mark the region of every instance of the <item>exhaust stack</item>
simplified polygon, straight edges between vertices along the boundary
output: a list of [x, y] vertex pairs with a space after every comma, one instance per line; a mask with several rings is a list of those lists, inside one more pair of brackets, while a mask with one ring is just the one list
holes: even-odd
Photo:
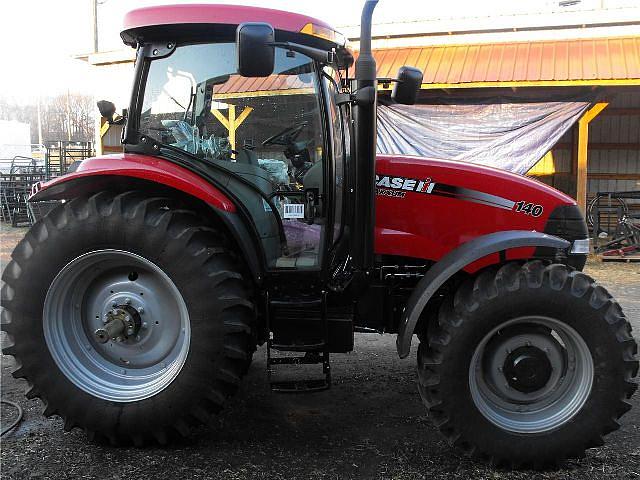
[[369, 272], [373, 266], [374, 250], [375, 203], [375, 166], [377, 127], [376, 119], [377, 99], [377, 73], [376, 62], [371, 52], [371, 37], [372, 15], [379, 0], [367, 0], [363, 8], [361, 20], [360, 51], [355, 64], [355, 84], [356, 100], [353, 110], [355, 125], [355, 160], [356, 194], [354, 216], [354, 230], [352, 240], [352, 246], [353, 258], [356, 268], [363, 272]]

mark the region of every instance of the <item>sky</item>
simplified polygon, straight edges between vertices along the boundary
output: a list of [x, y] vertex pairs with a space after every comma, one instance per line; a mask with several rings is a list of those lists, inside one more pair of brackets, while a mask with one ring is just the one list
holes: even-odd
[[[66, 92], [91, 93], [88, 65], [72, 56], [93, 50], [91, 14], [91, 0], [0, 0], [0, 37], [4, 46], [3, 65], [0, 69], [0, 95], [21, 102], [31, 101], [39, 96], [53, 95]], [[358, 25], [363, 0], [223, 0], [218, 1], [200, 0], [98, 0], [99, 38], [100, 50], [114, 50], [122, 47], [119, 35], [123, 15], [133, 8], [155, 4], [178, 3], [228, 3], [261, 6], [298, 12], [320, 18], [335, 26]], [[427, 19], [437, 17], [481, 16], [491, 13], [518, 13], [535, 10], [558, 0], [381, 0], [374, 14], [374, 22], [386, 22]], [[582, 0], [586, 2], [598, 2], [604, 0]]]

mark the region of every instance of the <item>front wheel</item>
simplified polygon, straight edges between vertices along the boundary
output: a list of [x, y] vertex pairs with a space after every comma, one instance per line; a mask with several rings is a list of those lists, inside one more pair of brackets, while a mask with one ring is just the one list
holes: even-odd
[[60, 414], [67, 428], [82, 427], [90, 437], [120, 443], [141, 445], [151, 441], [166, 443], [175, 435], [187, 435], [193, 425], [206, 422], [219, 410], [226, 398], [235, 392], [251, 358], [256, 343], [253, 337], [255, 313], [247, 284], [223, 234], [196, 213], [180, 207], [175, 200], [134, 191], [118, 194], [105, 191], [87, 198], [77, 198], [60, 206], [33, 226], [14, 251], [3, 275], [3, 328], [9, 335], [10, 344], [3, 352], [15, 356], [18, 367], [13, 375], [29, 382], [28, 397], [38, 396], [45, 402], [45, 415]]
[[543, 467], [556, 464], [566, 458], [582, 456], [585, 449], [602, 444], [604, 435], [618, 428], [618, 419], [631, 407], [626, 401], [638, 386], [632, 381], [638, 370], [637, 347], [631, 335], [631, 328], [620, 307], [607, 292], [586, 275], [562, 265], [545, 265], [537, 260], [524, 265], [508, 264], [496, 272], [487, 271], [463, 285], [453, 297], [445, 301], [440, 312], [438, 325], [428, 330], [428, 343], [421, 343], [418, 354], [419, 390], [434, 422], [449, 440], [475, 457], [510, 466]]

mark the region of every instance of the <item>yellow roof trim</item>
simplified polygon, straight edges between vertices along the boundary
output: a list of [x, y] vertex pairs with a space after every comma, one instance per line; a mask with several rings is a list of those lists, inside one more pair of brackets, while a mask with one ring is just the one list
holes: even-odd
[[[420, 89], [451, 89], [480, 88], [501, 87], [505, 88], [516, 87], [548, 87], [561, 86], [568, 87], [591, 86], [640, 86], [640, 79], [602, 79], [600, 80], [566, 80], [532, 81], [509, 81], [503, 82], [499, 81], [483, 82], [455, 83], [423, 83]], [[384, 90], [390, 90], [390, 87]]]
[[246, 98], [267, 96], [286, 95], [313, 94], [315, 93], [313, 88], [302, 88], [298, 89], [267, 90], [261, 91], [245, 92], [223, 93], [215, 93], [213, 96], [213, 100], [220, 100], [232, 98]]

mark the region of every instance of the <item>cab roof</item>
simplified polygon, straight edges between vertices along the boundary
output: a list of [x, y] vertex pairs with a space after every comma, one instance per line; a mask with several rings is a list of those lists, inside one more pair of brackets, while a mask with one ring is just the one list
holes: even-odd
[[[212, 4], [181, 4], [179, 5], [166, 5], [141, 8], [133, 10], [125, 15], [121, 37], [126, 44], [134, 45], [140, 33], [161, 26], [200, 26], [208, 24], [215, 24], [223, 26], [236, 26], [241, 23], [248, 22], [263, 22], [271, 24], [274, 29], [297, 34], [301, 33], [323, 38], [339, 45], [344, 43], [337, 39], [338, 35], [332, 27], [325, 22], [306, 15], [266, 8], [234, 5]], [[332, 31], [336, 39], [328, 38]]]

